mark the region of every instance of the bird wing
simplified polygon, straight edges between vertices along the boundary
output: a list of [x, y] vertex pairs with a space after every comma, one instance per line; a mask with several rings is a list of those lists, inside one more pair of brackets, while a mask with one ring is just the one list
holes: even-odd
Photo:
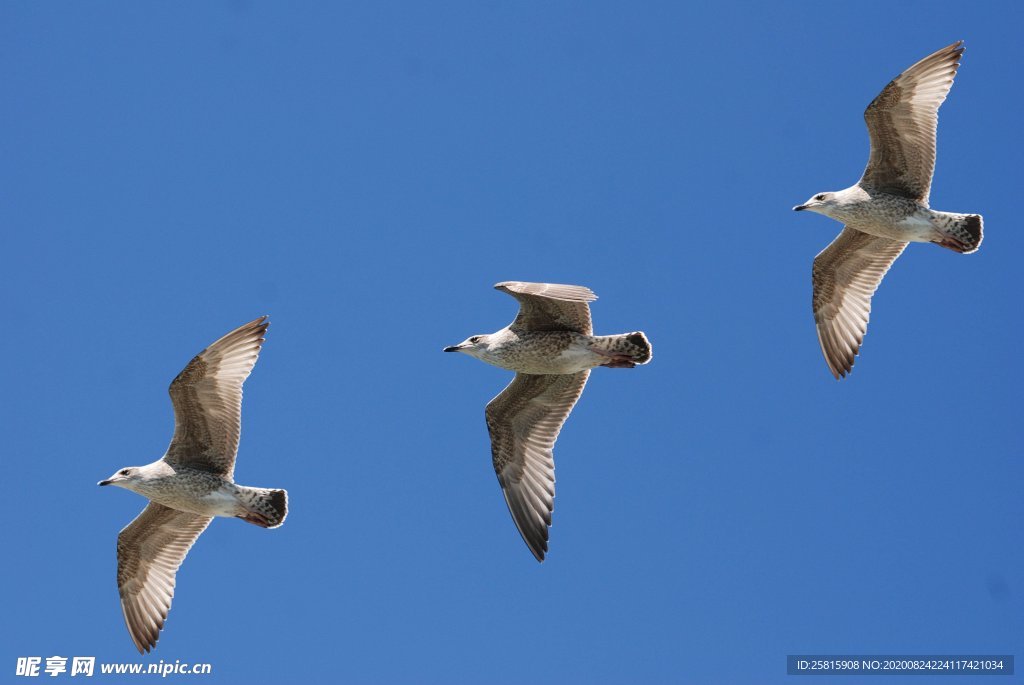
[[554, 471], [553, 448], [562, 426], [582, 392], [590, 372], [586, 370], [575, 374], [557, 375], [539, 375], [517, 374], [511, 383], [486, 406], [485, 414], [491, 440], [493, 465], [511, 514], [524, 540], [538, 561], [543, 561], [546, 552], [554, 495]]
[[175, 432], [164, 459], [170, 465], [210, 471], [227, 478], [232, 477], [240, 433], [242, 386], [256, 362], [269, 323], [265, 316], [239, 327], [221, 338], [197, 355], [171, 383], [169, 390], [175, 414]]
[[859, 184], [867, 189], [908, 197], [927, 204], [936, 156], [936, 133], [939, 107], [946, 98], [954, 79], [964, 47], [961, 40], [919, 61], [890, 82], [870, 104], [864, 114], [870, 138], [871, 150], [869, 161]]
[[520, 302], [520, 310], [514, 322], [510, 325], [511, 330], [534, 331], [573, 331], [586, 335], [592, 335], [591, 317], [588, 303], [598, 298], [588, 287], [558, 284], [517, 282], [501, 282], [493, 287], [514, 296]]
[[850, 372], [866, 331], [871, 307], [871, 298], [891, 265], [908, 244], [874, 236], [846, 226], [835, 240], [814, 259], [812, 270], [813, 296], [812, 303], [819, 341], [826, 360], [834, 376], [838, 379]]
[[171, 606], [174, 592], [176, 573], [190, 548], [212, 519], [208, 517], [173, 509], [151, 501], [140, 515], [119, 533], [117, 547], [118, 572], [117, 579], [123, 613], [130, 635], [140, 653], [147, 652], [155, 646]]

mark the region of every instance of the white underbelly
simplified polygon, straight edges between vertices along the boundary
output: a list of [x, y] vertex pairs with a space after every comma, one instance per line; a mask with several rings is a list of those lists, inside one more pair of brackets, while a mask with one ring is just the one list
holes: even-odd
[[548, 358], [521, 360], [514, 370], [522, 373], [535, 374], [571, 374], [593, 368], [606, 360], [583, 346], [573, 344], [556, 355]]
[[910, 242], [929, 242], [934, 238], [936, 231], [929, 217], [919, 214], [914, 214], [896, 223], [899, 239]]
[[199, 500], [200, 508], [204, 509], [203, 514], [210, 516], [222, 516], [233, 517], [237, 515], [239, 510], [239, 504], [236, 496], [232, 493], [227, 492], [223, 490], [216, 490], [204, 496]]
[[596, 354], [588, 348], [581, 345], [573, 345], [562, 351], [555, 362], [563, 369], [562, 373], [574, 373], [592, 368], [605, 360], [604, 358]]

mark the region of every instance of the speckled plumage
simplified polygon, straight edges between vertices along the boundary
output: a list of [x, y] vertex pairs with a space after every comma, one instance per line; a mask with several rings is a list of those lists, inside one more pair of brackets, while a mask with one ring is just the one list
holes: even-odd
[[582, 392], [593, 367], [631, 367], [651, 360], [651, 346], [642, 332], [594, 337], [588, 303], [597, 297], [583, 286], [539, 283], [503, 282], [494, 286], [518, 299], [521, 309], [512, 324], [494, 334], [473, 336], [460, 344], [444, 349], [466, 353], [490, 364], [517, 372], [513, 382], [487, 405], [485, 413], [492, 444], [492, 462], [514, 522], [534, 556], [542, 562], [547, 551], [554, 495], [553, 445], [565, 421]]
[[937, 112], [952, 84], [964, 48], [961, 40], [919, 61], [888, 84], [867, 108], [864, 115], [871, 141], [871, 152], [867, 167], [857, 184], [841, 191], [817, 194], [806, 203], [793, 209], [819, 212], [845, 224], [838, 238], [815, 258], [812, 270], [813, 306], [819, 341], [828, 366], [837, 379], [850, 372], [866, 331], [873, 294], [890, 266], [910, 242], [931, 242], [961, 253], [975, 252], [983, 239], [983, 221], [980, 215], [940, 212], [929, 208], [929, 196], [936, 155]]
[[572, 331], [528, 331], [507, 328], [488, 336], [488, 346], [477, 357], [501, 368], [529, 374], [569, 374], [609, 364], [614, 359], [624, 360], [640, 353], [637, 349], [643, 345], [633, 344], [622, 335], [604, 336], [586, 335]]
[[265, 528], [279, 527], [287, 515], [286, 491], [242, 486], [233, 483], [233, 473], [240, 432], [242, 385], [257, 360], [268, 324], [264, 316], [227, 334], [196, 356], [172, 382], [169, 391], [175, 411], [175, 433], [164, 457], [148, 465], [123, 469], [99, 485], [117, 485], [146, 496], [151, 502], [118, 536], [118, 584], [124, 616], [131, 637], [141, 654], [155, 647], [171, 605], [175, 584], [175, 576], [190, 547], [215, 516], [232, 516]]

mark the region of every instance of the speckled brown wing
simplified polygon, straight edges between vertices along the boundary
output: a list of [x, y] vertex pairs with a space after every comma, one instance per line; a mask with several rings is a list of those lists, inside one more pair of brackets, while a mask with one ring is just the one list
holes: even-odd
[[240, 433], [242, 386], [256, 362], [269, 323], [265, 316], [240, 327], [216, 341], [193, 359], [171, 384], [169, 390], [175, 413], [175, 432], [164, 459], [171, 465], [208, 471], [232, 479]]
[[838, 380], [850, 372], [866, 331], [871, 307], [871, 299], [885, 274], [907, 244], [867, 234], [849, 227], [845, 227], [838, 237], [814, 259], [812, 270], [813, 298], [812, 303], [820, 346], [831, 371]]
[[559, 375], [539, 375], [517, 374], [511, 383], [486, 406], [485, 415], [491, 439], [493, 465], [511, 514], [524, 540], [538, 561], [543, 561], [547, 550], [548, 534], [553, 508], [555, 478], [554, 473], [553, 447], [562, 426], [582, 392], [590, 372], [583, 371], [575, 374]]
[[511, 330], [536, 331], [573, 331], [586, 335], [592, 335], [592, 322], [588, 303], [598, 298], [588, 287], [558, 284], [517, 282], [503, 282], [495, 285], [496, 289], [506, 292], [516, 298], [520, 304], [520, 310], [515, 320], [510, 326]]
[[889, 83], [867, 108], [864, 115], [871, 141], [870, 159], [859, 184], [870, 191], [878, 191], [907, 197], [927, 204], [936, 156], [937, 112], [951, 88], [964, 48], [961, 40], [919, 61]]
[[176, 573], [190, 548], [212, 519], [208, 517], [180, 511], [151, 502], [137, 518], [119, 533], [117, 547], [118, 570], [117, 579], [123, 613], [130, 635], [140, 653], [147, 652], [155, 646], [171, 606], [174, 593]]

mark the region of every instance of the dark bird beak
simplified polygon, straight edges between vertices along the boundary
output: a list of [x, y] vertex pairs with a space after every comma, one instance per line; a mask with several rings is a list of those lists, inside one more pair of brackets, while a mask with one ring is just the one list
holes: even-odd
[[443, 349], [444, 352], [455, 352], [459, 351], [460, 347], [458, 346], [449, 346], [444, 348]]
[[105, 480], [98, 482], [99, 487], [100, 486], [105, 486], [111, 484], [112, 480]]
[[799, 205], [793, 207], [793, 211], [801, 211], [806, 209], [808, 205]]

